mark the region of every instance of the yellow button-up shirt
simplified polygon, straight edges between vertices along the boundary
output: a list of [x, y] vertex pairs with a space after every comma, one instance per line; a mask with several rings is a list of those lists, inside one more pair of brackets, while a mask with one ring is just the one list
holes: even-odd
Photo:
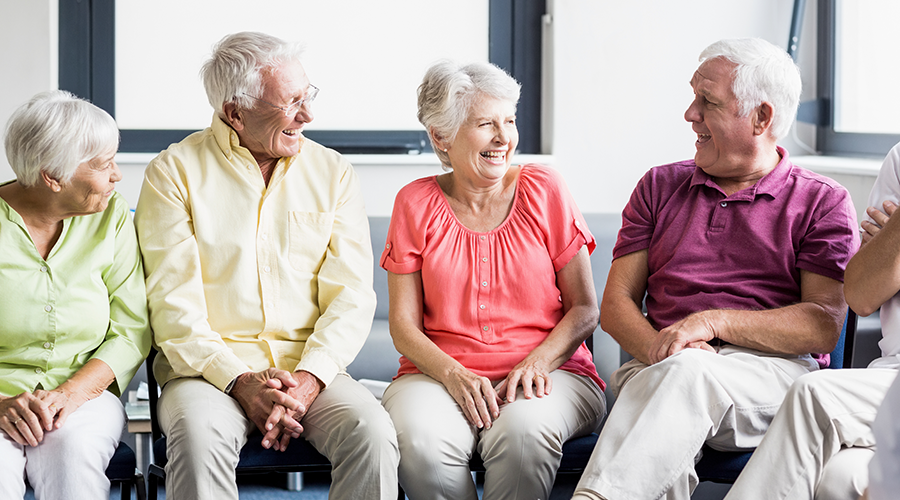
[[241, 373], [274, 367], [290, 371], [306, 370], [328, 385], [355, 358], [370, 331], [376, 301], [372, 283], [373, 266], [369, 230], [358, 178], [351, 165], [337, 153], [304, 138], [299, 155], [279, 160], [267, 187], [255, 160], [229, 126], [216, 117], [210, 127], [172, 145], [148, 164], [135, 216], [145, 268], [151, 324], [160, 353], [153, 370], [161, 385], [174, 378], [201, 376], [222, 390]]

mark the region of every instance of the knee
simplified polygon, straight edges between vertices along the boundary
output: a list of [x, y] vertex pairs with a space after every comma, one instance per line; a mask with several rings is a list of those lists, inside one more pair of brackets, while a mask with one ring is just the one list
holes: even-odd
[[347, 424], [343, 426], [344, 430], [337, 438], [344, 442], [353, 442], [359, 451], [380, 454], [386, 451], [396, 453], [398, 448], [396, 431], [389, 415], [381, 406], [373, 406], [372, 411], [361, 412], [353, 417], [347, 417]]
[[834, 500], [850, 498], [859, 498], [868, 484], [868, 464], [875, 452], [867, 448], [858, 448], [854, 447], [843, 449], [831, 458], [824, 466], [820, 480], [815, 489], [815, 500]]

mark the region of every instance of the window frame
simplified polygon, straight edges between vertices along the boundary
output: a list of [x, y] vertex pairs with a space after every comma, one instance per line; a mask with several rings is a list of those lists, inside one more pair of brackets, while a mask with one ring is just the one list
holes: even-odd
[[[518, 153], [541, 154], [542, 23], [546, 10], [546, 0], [489, 0], [489, 60], [509, 73], [523, 85], [517, 112], [519, 131]], [[59, 87], [91, 101], [115, 117], [115, 0], [59, 0]], [[311, 130], [303, 133], [309, 138], [344, 153], [397, 154], [424, 153], [433, 151], [425, 130]], [[189, 135], [194, 130], [158, 130], [122, 129], [119, 152], [140, 153], [157, 152]]]
[[835, 61], [836, 52], [837, 0], [819, 0], [818, 5], [818, 22], [817, 87], [816, 114], [818, 118], [816, 137], [817, 149], [824, 154], [838, 156], [884, 157], [891, 148], [900, 141], [900, 134], [859, 133], [839, 132], [834, 129], [835, 123], [834, 114], [836, 66]]

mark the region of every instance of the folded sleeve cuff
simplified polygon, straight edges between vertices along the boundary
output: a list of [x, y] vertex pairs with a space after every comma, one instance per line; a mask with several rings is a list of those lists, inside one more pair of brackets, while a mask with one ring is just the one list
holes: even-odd
[[338, 364], [333, 361], [327, 354], [319, 350], [315, 350], [305, 352], [295, 371], [303, 370], [309, 372], [318, 378], [327, 388], [341, 370]]

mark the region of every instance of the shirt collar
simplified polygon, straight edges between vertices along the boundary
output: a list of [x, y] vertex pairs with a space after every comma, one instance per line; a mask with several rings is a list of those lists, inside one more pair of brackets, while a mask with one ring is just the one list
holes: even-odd
[[[211, 129], [214, 139], [224, 155], [229, 160], [233, 160], [235, 155], [251, 159], [256, 163], [255, 159], [247, 148], [240, 145], [240, 139], [235, 130], [222, 120], [218, 115], [214, 115], [212, 120]], [[284, 157], [279, 160], [279, 165], [283, 164], [285, 168], [289, 167], [300, 154], [298, 150], [298, 154], [293, 157]], [[300, 149], [301, 151], [306, 138], [301, 135], [300, 141]]]
[[[789, 160], [789, 153], [782, 147], [776, 145], [776, 149], [781, 159], [774, 169], [767, 174], [751, 187], [738, 192], [728, 198], [735, 199], [754, 199], [757, 195], [766, 194], [776, 199], [778, 193], [784, 188], [793, 170], [793, 166]], [[690, 186], [705, 185], [721, 191], [709, 175], [704, 172], [701, 168], [695, 167], [691, 181]]]

